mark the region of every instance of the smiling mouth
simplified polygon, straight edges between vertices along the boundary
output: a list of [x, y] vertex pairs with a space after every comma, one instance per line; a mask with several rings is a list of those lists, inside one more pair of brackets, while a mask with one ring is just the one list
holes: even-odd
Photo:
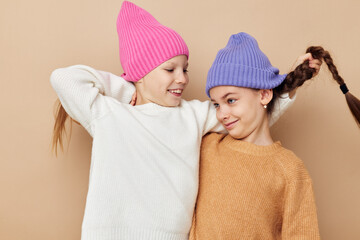
[[168, 91], [168, 92], [178, 97], [180, 97], [182, 95], [183, 89], [170, 89], [166, 91]]
[[233, 128], [238, 121], [239, 120], [235, 120], [235, 121], [228, 123], [224, 124], [224, 125], [226, 129], [230, 129]]

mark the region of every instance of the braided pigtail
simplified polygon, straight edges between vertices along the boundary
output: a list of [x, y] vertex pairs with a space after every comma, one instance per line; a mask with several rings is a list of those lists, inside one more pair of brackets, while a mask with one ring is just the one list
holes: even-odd
[[[355, 120], [360, 128], [360, 100], [351, 94], [348, 89], [342, 77], [338, 73], [337, 69], [328, 51], [325, 51], [322, 47], [318, 46], [310, 46], [306, 51], [307, 53], [311, 53], [313, 58], [323, 60], [327, 65], [334, 79], [340, 86], [340, 88], [345, 95], [346, 100], [350, 110]], [[303, 85], [305, 81], [310, 80], [315, 72], [315, 69], [309, 67], [309, 61], [307, 60], [298, 66], [297, 66], [295, 70], [289, 73], [281, 85], [273, 89], [274, 95], [273, 101], [268, 105], [269, 113], [273, 108], [274, 99], [280, 96], [281, 94], [290, 92]]]
[[327, 65], [334, 79], [339, 85], [341, 90], [345, 96], [347, 103], [352, 114], [355, 120], [359, 127], [360, 127], [360, 100], [350, 93], [343, 79], [338, 73], [336, 66], [335, 66], [331, 57], [329, 53], [322, 48], [320, 47], [309, 47], [306, 52], [310, 52], [313, 56], [315, 58], [321, 59], [322, 58]]

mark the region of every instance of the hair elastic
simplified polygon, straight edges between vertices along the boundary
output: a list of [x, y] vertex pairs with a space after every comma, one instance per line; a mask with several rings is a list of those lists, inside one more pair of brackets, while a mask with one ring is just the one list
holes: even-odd
[[343, 93], [344, 94], [345, 94], [349, 91], [345, 83], [341, 85], [340, 84], [340, 88]]

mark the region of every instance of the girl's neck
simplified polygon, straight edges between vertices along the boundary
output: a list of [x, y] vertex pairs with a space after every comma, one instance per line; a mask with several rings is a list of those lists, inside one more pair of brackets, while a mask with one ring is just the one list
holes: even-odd
[[239, 140], [252, 143], [256, 145], [265, 146], [273, 144], [274, 142], [271, 136], [270, 131], [269, 125], [268, 118], [267, 114], [265, 114], [263, 120], [260, 125], [256, 127], [256, 128], [251, 134], [244, 138]]
[[137, 96], [135, 105], [138, 106], [138, 105], [142, 105], [150, 102], [146, 101], [145, 101], [141, 94], [139, 94], [138, 90], [137, 92]]
[[138, 87], [136, 87], [136, 100], [135, 104], [136, 106], [141, 105], [143, 105], [149, 103], [155, 103], [151, 101], [142, 95], [141, 90], [138, 89]]

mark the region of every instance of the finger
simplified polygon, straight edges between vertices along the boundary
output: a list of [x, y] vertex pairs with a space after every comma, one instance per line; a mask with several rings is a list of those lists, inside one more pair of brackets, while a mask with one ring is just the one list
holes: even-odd
[[322, 61], [318, 59], [312, 59], [314, 60], [310, 60], [309, 63], [310, 64], [314, 64], [321, 65], [322, 63]]
[[313, 59], [311, 53], [307, 53], [303, 55], [298, 58], [298, 61], [303, 62], [307, 60], [309, 60], [309, 61]]
[[137, 99], [133, 96], [130, 102], [130, 105], [133, 105], [134, 107], [136, 100]]
[[319, 70], [320, 69], [320, 65], [316, 64], [309, 64], [310, 69], [311, 68], [315, 68], [313, 69]]
[[309, 63], [309, 67], [319, 69], [321, 68], [321, 64], [317, 63]]
[[309, 57], [308, 60], [310, 61], [314, 60], [314, 59], [311, 53], [307, 53], [311, 55]]
[[137, 98], [137, 94], [136, 91], [135, 91], [132, 96], [132, 98], [130, 102], [130, 104], [134, 106], [136, 103]]
[[130, 101], [130, 103], [133, 102], [134, 98], [133, 95]]
[[320, 70], [320, 66], [316, 64], [312, 64], [314, 65], [310, 65], [308, 66], [316, 71], [314, 72], [312, 77], [313, 77], [317, 76]]
[[296, 61], [293, 65], [291, 69], [293, 69], [290, 71], [292, 71], [298, 66], [302, 64], [306, 61], [308, 60], [310, 64], [311, 59], [312, 60], [314, 60], [311, 54], [312, 53], [306, 53], [306, 54], [299, 56]]

